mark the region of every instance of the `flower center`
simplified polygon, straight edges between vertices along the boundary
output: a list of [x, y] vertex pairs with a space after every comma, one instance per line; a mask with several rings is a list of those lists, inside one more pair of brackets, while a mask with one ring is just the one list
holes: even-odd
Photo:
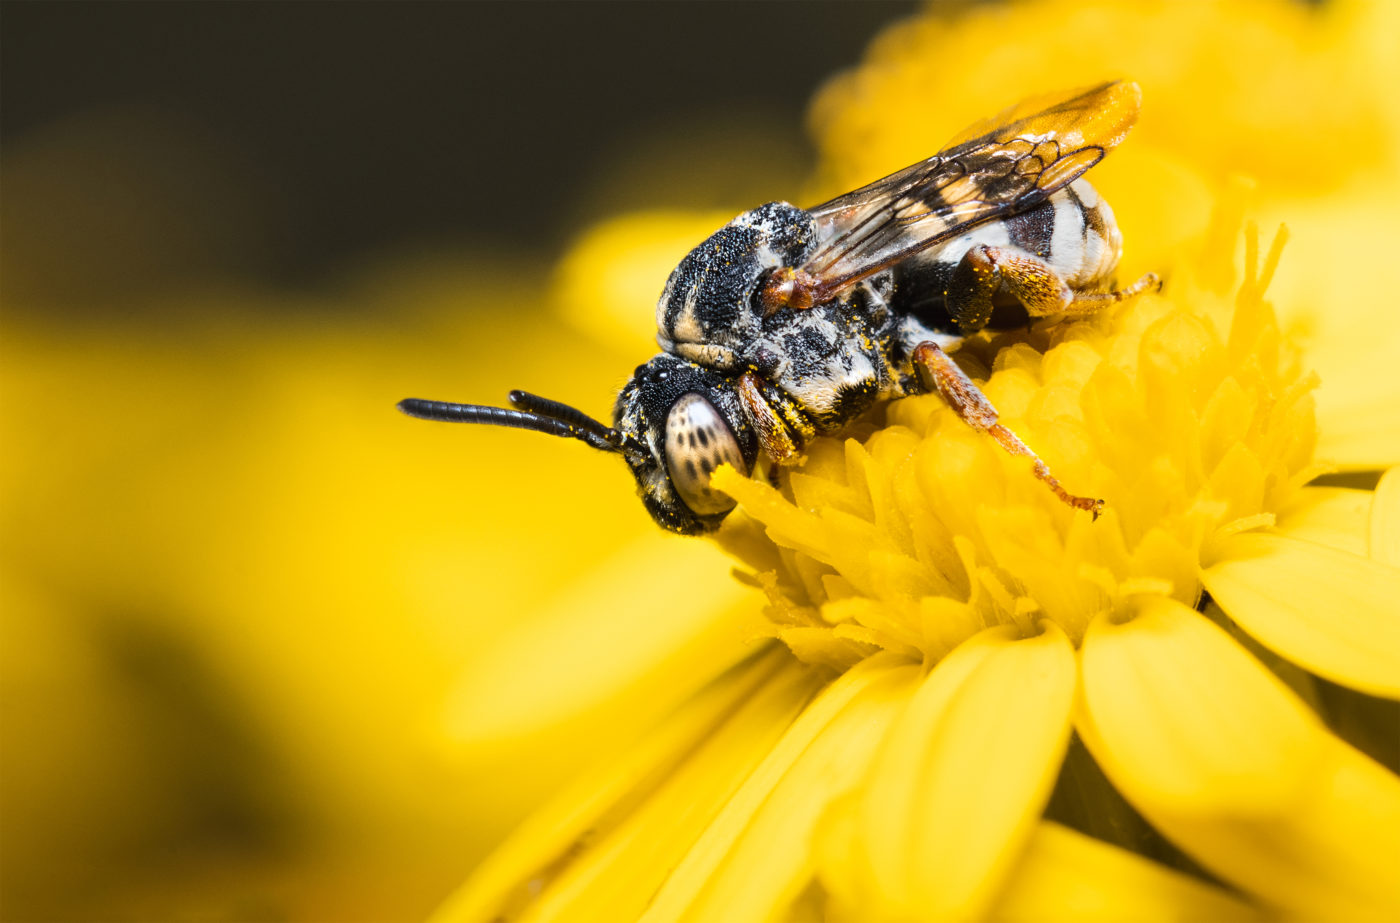
[[1247, 234], [1246, 280], [1232, 293], [1228, 255], [1215, 254], [1172, 275], [1162, 295], [1142, 297], [1107, 316], [970, 338], [956, 355], [998, 409], [1003, 422], [1037, 451], [1068, 490], [1108, 501], [1098, 521], [1059, 502], [1020, 460], [962, 423], [935, 394], [895, 401], [859, 425], [851, 438], [822, 440], [811, 446], [806, 466], [786, 472], [779, 490], [725, 469], [713, 482], [741, 505], [718, 535], [721, 543], [752, 570], [751, 580], [765, 591], [776, 633], [803, 659], [844, 668], [881, 648], [932, 662], [984, 628], [1011, 623], [1030, 636], [1044, 618], [1058, 624], [1076, 643], [1092, 618], [1139, 594], [1165, 594], [1193, 606], [1199, 597], [1198, 565], [1202, 546], [1217, 534], [1269, 523], [1273, 511], [1314, 474], [1313, 376], [1304, 373], [1263, 295], [1283, 242], [1280, 235], [1259, 273], [1254, 229]]

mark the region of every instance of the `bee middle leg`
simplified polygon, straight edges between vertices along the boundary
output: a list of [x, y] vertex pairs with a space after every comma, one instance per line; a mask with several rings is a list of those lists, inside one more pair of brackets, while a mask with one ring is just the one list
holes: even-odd
[[1047, 484], [1060, 500], [1074, 508], [1090, 512], [1095, 519], [1103, 509], [1104, 501], [1070, 494], [1051, 473], [1048, 466], [1018, 437], [998, 421], [999, 413], [971, 380], [936, 343], [927, 340], [914, 349], [914, 365], [923, 386], [929, 391], [937, 391], [961, 419], [975, 430], [989, 435], [1010, 454], [1030, 458], [1035, 476]]
[[1056, 316], [1087, 316], [1140, 293], [1160, 288], [1160, 282], [1156, 274], [1148, 273], [1128, 288], [1102, 293], [1075, 292], [1046, 261], [1028, 252], [1014, 248], [977, 245], [968, 250], [955, 269], [946, 294], [947, 310], [960, 330], [966, 334], [982, 329], [991, 319], [994, 297], [1004, 283], [1006, 288], [1027, 310], [1032, 317]]

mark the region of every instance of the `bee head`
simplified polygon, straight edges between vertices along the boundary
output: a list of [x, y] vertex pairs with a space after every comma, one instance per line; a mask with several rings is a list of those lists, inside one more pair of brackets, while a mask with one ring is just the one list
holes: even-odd
[[512, 409], [411, 399], [399, 402], [399, 409], [410, 416], [439, 421], [480, 423], [526, 429], [579, 439], [600, 450], [621, 454], [628, 463], [648, 512], [662, 528], [685, 535], [713, 531], [736, 504], [709, 486], [710, 475], [720, 464], [728, 462], [745, 474], [752, 468], [757, 452], [757, 439], [744, 414], [733, 382], [718, 373], [665, 353], [640, 366], [620, 393], [614, 409], [615, 427], [609, 427], [572, 407], [518, 390], [509, 394]]
[[709, 487], [710, 476], [721, 463], [729, 463], [745, 475], [753, 467], [758, 449], [757, 437], [745, 416], [733, 381], [719, 373], [664, 352], [638, 368], [619, 395], [614, 410], [617, 430], [647, 448], [641, 455], [628, 458], [642, 500], [657, 523], [668, 530], [690, 535], [715, 529], [735, 504], [731, 499]]

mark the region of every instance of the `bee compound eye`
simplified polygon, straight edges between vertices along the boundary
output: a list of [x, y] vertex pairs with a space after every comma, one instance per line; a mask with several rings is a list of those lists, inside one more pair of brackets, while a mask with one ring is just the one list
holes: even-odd
[[716, 408], [700, 394], [692, 392], [684, 395], [672, 406], [667, 419], [665, 439], [666, 462], [671, 481], [681, 499], [690, 510], [698, 515], [713, 515], [726, 512], [736, 506], [733, 500], [710, 486], [710, 477], [720, 464], [729, 463], [742, 473], [747, 473], [747, 468], [735, 436]]

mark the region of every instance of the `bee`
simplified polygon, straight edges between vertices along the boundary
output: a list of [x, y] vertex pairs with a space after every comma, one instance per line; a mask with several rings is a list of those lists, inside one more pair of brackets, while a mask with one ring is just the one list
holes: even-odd
[[714, 530], [736, 503], [710, 486], [710, 474], [725, 462], [748, 475], [765, 455], [771, 465], [798, 465], [813, 438], [837, 433], [878, 402], [937, 391], [965, 423], [1031, 463], [1033, 473], [1069, 506], [1098, 515], [1103, 501], [1069, 494], [1034, 451], [999, 421], [996, 409], [947, 354], [993, 321], [993, 311], [1020, 305], [1021, 317], [1082, 317], [1160, 285], [1153, 273], [1122, 289], [1112, 286], [1123, 243], [1111, 209], [1082, 176], [1124, 139], [1139, 113], [1140, 90], [1134, 83], [1110, 82], [1071, 95], [1027, 101], [966, 130], [939, 154], [809, 210], [776, 201], [742, 213], [690, 252], [670, 274], [656, 309], [660, 354], [637, 368], [616, 399], [611, 427], [565, 404], [520, 391], [509, 393], [510, 408], [407, 399], [397, 406], [411, 416], [432, 420], [491, 424], [571, 437], [626, 460], [648, 512], [665, 529], [689, 535]]

